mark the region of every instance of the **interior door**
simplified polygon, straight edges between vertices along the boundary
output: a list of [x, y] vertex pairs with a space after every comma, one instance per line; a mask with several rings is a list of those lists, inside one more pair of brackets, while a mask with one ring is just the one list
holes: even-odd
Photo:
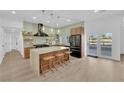
[[18, 49], [18, 41], [17, 34], [18, 36], [17, 32], [12, 32], [11, 35], [11, 49]]

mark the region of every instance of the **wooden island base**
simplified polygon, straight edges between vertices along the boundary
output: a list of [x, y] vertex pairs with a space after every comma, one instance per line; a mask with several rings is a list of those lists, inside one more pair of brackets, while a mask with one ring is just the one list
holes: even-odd
[[[64, 64], [69, 61], [69, 54], [66, 53], [69, 52], [69, 49], [63, 49], [65, 50], [56, 51], [43, 54], [40, 54], [39, 56], [40, 68], [39, 66], [40, 70], [41, 75], [42, 74], [46, 71], [53, 69], [57, 69], [56, 66], [58, 65], [62, 66]], [[46, 61], [45, 59], [46, 57]]]
[[51, 70], [52, 72], [54, 68], [55, 69], [57, 70], [58, 65], [63, 67], [63, 65], [67, 63], [68, 61], [69, 63], [70, 52], [69, 54], [70, 50], [68, 47], [53, 46], [55, 47], [42, 48], [36, 49], [31, 49], [30, 54], [30, 63], [32, 68], [35, 72], [38, 76], [39, 75], [43, 74], [48, 71]]

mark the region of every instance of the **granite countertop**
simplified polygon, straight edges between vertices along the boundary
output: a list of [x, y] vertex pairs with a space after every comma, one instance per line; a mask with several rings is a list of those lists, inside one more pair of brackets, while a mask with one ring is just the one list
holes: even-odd
[[31, 49], [31, 50], [29, 51], [34, 52], [38, 54], [42, 54], [51, 52], [56, 51], [57, 51], [65, 49], [70, 49], [68, 47], [56, 46], [52, 46], [50, 47], [38, 48]]

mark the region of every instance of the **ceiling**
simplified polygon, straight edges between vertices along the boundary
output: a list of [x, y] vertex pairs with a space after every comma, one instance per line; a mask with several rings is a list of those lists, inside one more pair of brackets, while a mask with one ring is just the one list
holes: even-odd
[[0, 17], [8, 18], [16, 20], [20, 20], [33, 23], [43, 23], [44, 25], [57, 28], [58, 27], [62, 27], [73, 24], [85, 21], [94, 19], [103, 17], [104, 16], [108, 16], [118, 14], [124, 12], [120, 10], [101, 10], [97, 11], [91, 10], [15, 10], [13, 14], [12, 11], [13, 10], [0, 10]]

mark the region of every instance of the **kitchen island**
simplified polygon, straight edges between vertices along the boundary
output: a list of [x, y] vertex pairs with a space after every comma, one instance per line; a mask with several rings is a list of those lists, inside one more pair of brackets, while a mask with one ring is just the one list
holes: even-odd
[[30, 64], [35, 73], [39, 76], [41, 73], [41, 65], [43, 61], [41, 60], [43, 56], [44, 58], [44, 54], [46, 56], [52, 56], [50, 55], [55, 56], [56, 56], [57, 53], [63, 53], [64, 55], [65, 52], [69, 52], [70, 50], [68, 47], [54, 46], [50, 47], [40, 48], [31, 49], [30, 52]]

